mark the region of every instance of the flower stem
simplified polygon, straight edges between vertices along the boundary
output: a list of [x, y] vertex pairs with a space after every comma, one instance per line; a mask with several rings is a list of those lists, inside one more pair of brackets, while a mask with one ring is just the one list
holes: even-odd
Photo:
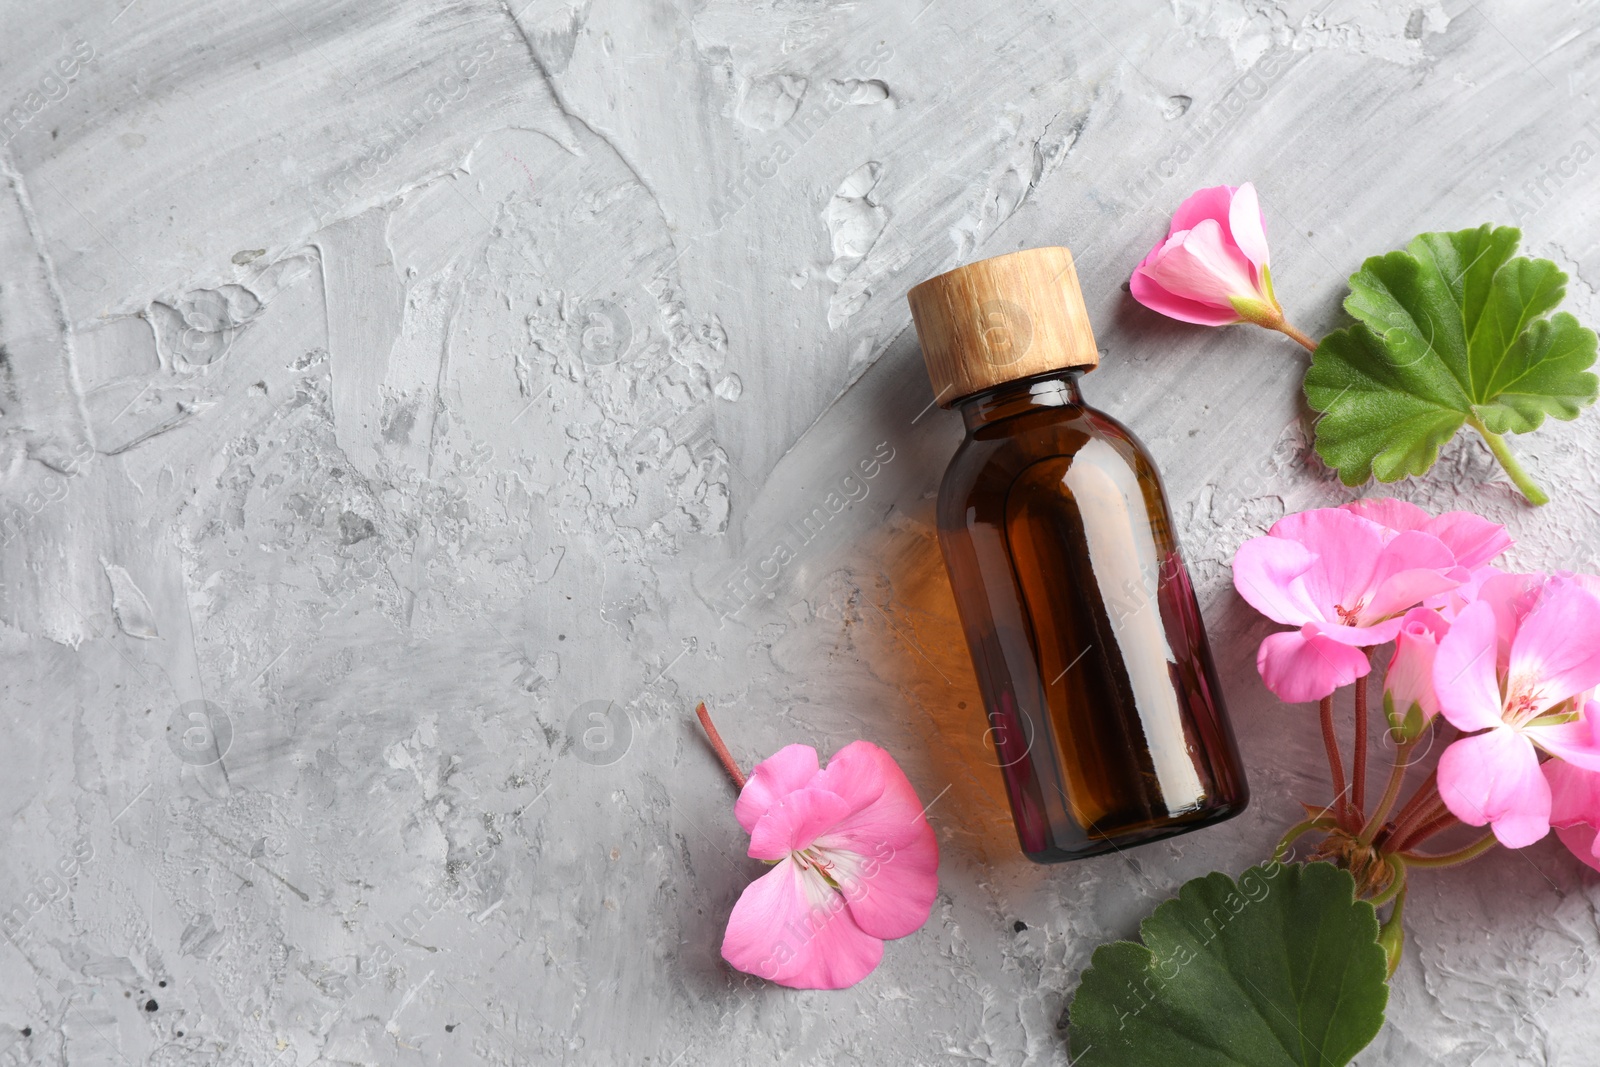
[[1284, 334], [1300, 344], [1309, 351], [1314, 353], [1318, 347], [1318, 343], [1302, 332], [1291, 325], [1286, 320], [1282, 320], [1278, 325], [1270, 327]]
[[1333, 804], [1336, 810], [1341, 813], [1340, 822], [1344, 822], [1344, 813], [1348, 811], [1348, 802], [1343, 765], [1334, 728], [1333, 715], [1333, 699], [1330, 695], [1321, 699], [1320, 706], [1320, 714], [1324, 744], [1327, 753], [1333, 788], [1335, 792]]
[[1421, 828], [1434, 823], [1448, 813], [1438, 800], [1430, 800], [1421, 806], [1415, 808], [1392, 821], [1388, 834], [1378, 840], [1379, 847], [1386, 851], [1399, 851], [1422, 838], [1418, 835]]
[[1435, 770], [1417, 791], [1412, 795], [1392, 821], [1388, 832], [1383, 835], [1383, 845], [1400, 840], [1419, 823], [1427, 820], [1430, 809], [1440, 800], [1437, 789], [1437, 771]]
[[1413, 739], [1398, 746], [1396, 750], [1388, 781], [1377, 806], [1358, 837], [1363, 844], [1371, 844], [1398, 797], [1409, 762], [1409, 757], [1417, 742]]
[[1471, 844], [1453, 852], [1437, 855], [1406, 853], [1403, 857], [1404, 863], [1410, 867], [1438, 869], [1450, 867], [1465, 863], [1482, 855], [1497, 844], [1494, 834], [1490, 832]]
[[1391, 881], [1385, 889], [1370, 899], [1370, 903], [1376, 908], [1403, 893], [1406, 886], [1408, 860], [1396, 855], [1390, 855], [1383, 858], [1392, 873]]
[[1387, 978], [1391, 979], [1398, 967], [1403, 950], [1404, 937], [1403, 926], [1403, 914], [1409, 885], [1403, 885], [1395, 896], [1390, 916], [1381, 924], [1378, 941], [1385, 949], [1387, 957]]
[[1466, 420], [1481, 436], [1492, 453], [1517, 488], [1531, 504], [1538, 506], [1549, 502], [1549, 497], [1531, 478], [1512, 453], [1501, 435], [1489, 431], [1482, 421], [1475, 416], [1469, 416]]
[[1323, 817], [1305, 819], [1290, 828], [1281, 838], [1274, 850], [1273, 857], [1273, 862], [1281, 862], [1284, 856], [1288, 853], [1290, 845], [1299, 837], [1313, 830], [1320, 829], [1324, 830], [1333, 829], [1336, 825], [1333, 820]]
[[1364, 806], [1368, 737], [1367, 676], [1356, 678], [1354, 685], [1355, 727], [1353, 759], [1352, 802], [1356, 815], [1360, 818], [1364, 812]]
[[717, 757], [738, 788], [742, 789], [748, 780], [731, 754], [714, 725], [704, 702], [700, 702], [696, 709], [697, 716]]
[[1447, 829], [1459, 824], [1460, 820], [1447, 809], [1411, 831], [1402, 839], [1397, 839], [1390, 843], [1394, 849], [1403, 852], [1414, 848], [1427, 839]]

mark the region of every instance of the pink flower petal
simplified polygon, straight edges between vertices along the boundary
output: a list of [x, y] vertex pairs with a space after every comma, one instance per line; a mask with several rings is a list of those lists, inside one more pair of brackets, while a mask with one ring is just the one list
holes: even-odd
[[851, 798], [871, 797], [870, 801], [815, 839], [814, 845], [833, 866], [829, 873], [843, 890], [858, 923], [865, 931], [882, 938], [903, 937], [924, 925], [937, 893], [938, 845], [915, 790], [898, 765], [883, 749], [862, 740], [847, 746], [831, 758], [819, 781]]
[[1488, 732], [1456, 741], [1443, 752], [1438, 765], [1438, 784], [1441, 797], [1452, 814], [1471, 826], [1492, 825], [1496, 838], [1509, 848], [1522, 848], [1543, 838], [1550, 831], [1551, 791], [1541, 770], [1533, 746], [1510, 727], [1499, 727]]
[[1245, 257], [1257, 268], [1256, 277], [1260, 277], [1259, 268], [1269, 266], [1269, 249], [1265, 231], [1264, 218], [1260, 207], [1257, 193], [1252, 183], [1246, 182], [1238, 188], [1232, 197], [1226, 225], [1233, 241]]
[[850, 803], [851, 813], [832, 827], [818, 844], [826, 847], [850, 849], [867, 856], [880, 847], [897, 848], [916, 839], [926, 824], [922, 803], [902, 770], [887, 752], [872, 743], [858, 740], [847, 745], [831, 757], [817, 784], [837, 793]]
[[1525, 726], [1522, 731], [1538, 746], [1558, 758], [1555, 763], [1564, 762], [1587, 771], [1600, 772], [1600, 705], [1590, 701], [1585, 704], [1579, 719], [1571, 722], [1540, 726]]
[[752, 829], [748, 854], [755, 859], [779, 860], [798, 850], [809, 848], [818, 836], [834, 827], [851, 812], [851, 806], [845, 799], [830, 791], [816, 786], [808, 786], [790, 793], [763, 814]]
[[1173, 214], [1169, 234], [1192, 229], [1203, 220], [1210, 219], [1222, 226], [1227, 225], [1230, 218], [1231, 206], [1238, 187], [1219, 185], [1198, 190], [1183, 201]]
[[1455, 619], [1450, 630], [1440, 641], [1434, 664], [1434, 688], [1442, 715], [1461, 730], [1471, 731], [1500, 726], [1503, 720], [1503, 705], [1496, 668], [1497, 633], [1494, 610], [1487, 604], [1479, 600], [1467, 606]]
[[819, 771], [818, 755], [813, 747], [792, 743], [755, 766], [735, 803], [735, 817], [747, 832], [751, 831], [760, 817], [784, 796], [808, 784]]
[[1374, 523], [1339, 508], [1322, 508], [1291, 514], [1281, 519], [1270, 528], [1269, 535], [1301, 543], [1316, 556], [1316, 563], [1305, 572], [1304, 580], [1308, 597], [1319, 608], [1319, 617], [1338, 623], [1337, 606], [1354, 611], [1372, 591], [1374, 571], [1385, 546], [1384, 529]]
[[1596, 596], [1600, 596], [1600, 576], [1579, 573], [1568, 575], [1572, 580]]
[[1503, 526], [1466, 511], [1452, 511], [1429, 520], [1422, 531], [1439, 538], [1452, 551], [1458, 564], [1470, 569], [1480, 567], [1513, 545], [1513, 540]]
[[1542, 764], [1542, 770], [1550, 787], [1552, 796], [1551, 823], [1557, 827], [1568, 827], [1583, 824], [1593, 827], [1600, 826], [1600, 773], [1589, 771], [1557, 759]]
[[910, 793], [910, 801], [922, 808], [904, 772], [889, 753], [869, 741], [852, 741], [827, 760], [827, 766], [818, 777], [816, 783], [850, 801], [850, 811], [860, 811], [890, 791], [892, 801], [896, 793]]
[[733, 908], [721, 950], [724, 958], [735, 968], [793, 988], [836, 989], [852, 985], [875, 969], [883, 954], [883, 942], [859, 928], [843, 896], [830, 888], [816, 872], [802, 872], [793, 860], [786, 859], [746, 887]]
[[1520, 623], [1510, 649], [1507, 683], [1508, 696], [1527, 694], [1540, 712], [1577, 694], [1600, 686], [1600, 600], [1576, 583], [1562, 578], [1551, 578], [1538, 601]]
[[1308, 636], [1298, 630], [1271, 635], [1263, 641], [1258, 652], [1257, 665], [1263, 681], [1272, 692], [1285, 702], [1296, 703], [1318, 700], [1331, 694], [1336, 689], [1370, 673], [1370, 663], [1363, 652], [1314, 633]]
[[1177, 320], [1205, 326], [1223, 326], [1245, 321], [1232, 307], [1220, 307], [1183, 297], [1170, 292], [1148, 276], [1142, 264], [1130, 277], [1130, 292], [1137, 301], [1154, 311]]
[[896, 848], [881, 843], [869, 853], [828, 849], [819, 839], [818, 847], [826, 858], [836, 862], [830, 874], [835, 878], [859, 927], [874, 936], [886, 939], [902, 938], [925, 925], [937, 895], [939, 851], [934, 831], [925, 819], [918, 818], [915, 837]]
[[1491, 578], [1499, 576], [1503, 573], [1493, 565], [1481, 565], [1471, 570], [1466, 581], [1456, 588], [1427, 598], [1423, 605], [1437, 610], [1447, 622], [1453, 620], [1466, 605], [1479, 599], [1483, 585]]
[[1543, 574], [1496, 573], [1481, 582], [1474, 600], [1489, 605], [1493, 611], [1496, 623], [1496, 659], [1498, 670], [1504, 671], [1508, 662], [1511, 643], [1523, 619], [1538, 601], [1548, 578]]
[[1458, 565], [1472, 569], [1480, 567], [1509, 547], [1513, 541], [1502, 526], [1468, 511], [1452, 511], [1434, 517], [1422, 508], [1405, 501], [1390, 497], [1358, 500], [1339, 506], [1395, 532], [1418, 531], [1436, 536], [1451, 550]]
[[1403, 531], [1424, 529], [1432, 517], [1428, 512], [1414, 504], [1392, 497], [1379, 498], [1365, 498], [1343, 504], [1340, 508], [1351, 512], [1398, 533]]
[[1322, 611], [1309, 597], [1301, 579], [1317, 561], [1315, 553], [1297, 540], [1269, 535], [1253, 538], [1243, 543], [1235, 553], [1232, 566], [1234, 585], [1241, 597], [1269, 619], [1283, 624], [1297, 626], [1306, 622], [1325, 618]]
[[1436, 645], [1450, 629], [1450, 622], [1433, 609], [1419, 606], [1409, 610], [1402, 619], [1402, 633], [1411, 639], [1426, 640]]
[[1216, 221], [1207, 219], [1200, 222], [1192, 229], [1171, 236], [1154, 260], [1140, 266], [1140, 270], [1168, 292], [1219, 307], [1231, 307], [1231, 298], [1260, 299], [1250, 263], [1229, 239]]
[[1366, 648], [1384, 644], [1395, 639], [1403, 623], [1403, 618], [1397, 617], [1381, 622], [1363, 626], [1347, 626], [1335, 624], [1314, 622], [1304, 624], [1301, 629], [1308, 637], [1315, 633], [1335, 642], [1354, 648]]
[[1373, 590], [1362, 614], [1364, 619], [1378, 619], [1405, 611], [1429, 597], [1458, 586], [1467, 575], [1465, 569], [1458, 570], [1453, 553], [1443, 542], [1429, 534], [1416, 531], [1406, 531], [1396, 535], [1384, 545], [1374, 565], [1371, 581]]
[[1575, 857], [1600, 872], [1600, 839], [1594, 826], [1583, 824], [1578, 824], [1568, 827], [1557, 828], [1556, 833], [1559, 839]]
[[1423, 607], [1412, 608], [1404, 617], [1384, 680], [1385, 694], [1391, 698], [1396, 714], [1405, 715], [1413, 705], [1418, 705], [1425, 720], [1438, 713], [1438, 703], [1433, 688], [1433, 666], [1436, 658], [1438, 641], [1448, 632], [1449, 624], [1434, 610]]

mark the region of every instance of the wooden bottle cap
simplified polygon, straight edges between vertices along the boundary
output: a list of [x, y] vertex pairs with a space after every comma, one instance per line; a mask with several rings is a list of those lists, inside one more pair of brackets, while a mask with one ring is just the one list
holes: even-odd
[[910, 289], [907, 298], [937, 401], [946, 408], [960, 399], [1018, 379], [1075, 366], [1093, 369], [1099, 357], [1070, 251], [1062, 246], [1024, 250], [972, 263], [926, 280]]

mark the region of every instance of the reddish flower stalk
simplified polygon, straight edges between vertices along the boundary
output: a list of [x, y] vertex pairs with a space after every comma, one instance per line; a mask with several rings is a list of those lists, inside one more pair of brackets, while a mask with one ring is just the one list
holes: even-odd
[[1399, 840], [1393, 843], [1394, 851], [1406, 852], [1438, 833], [1460, 824], [1460, 820], [1446, 810], [1441, 814], [1426, 822], [1408, 834], [1404, 840]]
[[1321, 698], [1320, 709], [1323, 738], [1328, 758], [1332, 782], [1335, 793], [1334, 804], [1341, 824], [1345, 824], [1348, 802], [1343, 765], [1334, 728], [1332, 695]]
[[1365, 817], [1364, 804], [1368, 739], [1368, 723], [1367, 676], [1356, 678], [1354, 685], [1355, 719], [1355, 730], [1353, 760], [1352, 802], [1356, 815], [1364, 822]]
[[1393, 843], [1402, 840], [1423, 823], [1434, 817], [1443, 809], [1437, 786], [1437, 769], [1410, 798], [1392, 822], [1389, 831], [1380, 837], [1379, 842], [1383, 850], [1390, 851]]
[[697, 716], [717, 757], [734, 782], [737, 788], [743, 789], [747, 779], [721, 737], [714, 725], [704, 702], [700, 702], [696, 709]]

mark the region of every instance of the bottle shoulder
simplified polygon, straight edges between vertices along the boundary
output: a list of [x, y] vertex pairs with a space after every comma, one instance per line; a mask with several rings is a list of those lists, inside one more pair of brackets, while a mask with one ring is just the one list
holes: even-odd
[[1129, 428], [1103, 412], [1085, 406], [1048, 412], [1032, 413], [979, 428], [967, 435], [947, 466], [940, 490], [940, 507], [957, 506], [970, 495], [1002, 492], [1027, 469], [1040, 461], [1070, 459], [1096, 441], [1104, 447], [1095, 450], [1107, 462], [1114, 456], [1144, 477], [1155, 477], [1155, 466], [1147, 450]]

